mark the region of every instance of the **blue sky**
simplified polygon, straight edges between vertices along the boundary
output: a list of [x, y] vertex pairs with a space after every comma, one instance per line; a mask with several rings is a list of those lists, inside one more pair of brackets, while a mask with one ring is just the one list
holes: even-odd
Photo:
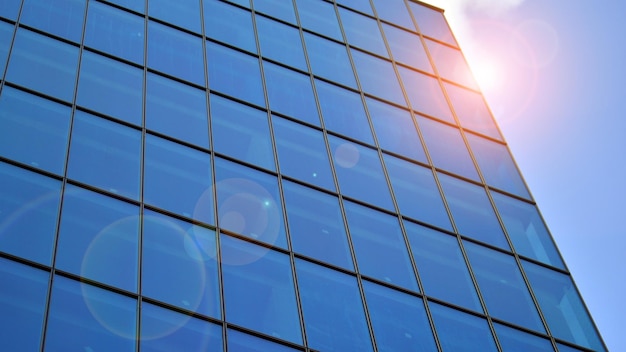
[[626, 200], [626, 0], [575, 1], [557, 0], [546, 1], [526, 0], [432, 0], [427, 2], [446, 9], [446, 15], [475, 73], [513, 154], [588, 307], [610, 351], [626, 351], [626, 304], [622, 294], [626, 291]]

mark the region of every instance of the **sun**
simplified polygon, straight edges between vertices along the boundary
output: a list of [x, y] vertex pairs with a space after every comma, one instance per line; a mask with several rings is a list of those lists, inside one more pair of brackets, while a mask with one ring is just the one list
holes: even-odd
[[502, 88], [503, 76], [502, 77], [503, 72], [501, 70], [499, 66], [495, 61], [482, 59], [471, 63], [471, 69], [475, 79], [482, 92], [493, 91]]

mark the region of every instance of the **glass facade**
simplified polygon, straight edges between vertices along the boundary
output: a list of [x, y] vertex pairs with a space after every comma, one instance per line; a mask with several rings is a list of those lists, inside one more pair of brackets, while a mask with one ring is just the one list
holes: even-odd
[[7, 351], [500, 351], [606, 351], [604, 345], [472, 76], [441, 11], [413, 0], [61, 0], [0, 0], [0, 346]]

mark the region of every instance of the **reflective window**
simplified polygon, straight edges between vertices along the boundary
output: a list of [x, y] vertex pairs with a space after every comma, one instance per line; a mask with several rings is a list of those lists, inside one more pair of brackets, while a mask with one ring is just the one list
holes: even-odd
[[[67, 0], [55, 1], [54, 6], [50, 6], [49, 1], [43, 0], [25, 0], [20, 18], [20, 23], [25, 24], [44, 31], [70, 40], [76, 42], [80, 42], [84, 15], [85, 4], [85, 0]], [[3, 6], [13, 7], [4, 1]], [[12, 1], [17, 3], [19, 7], [19, 1]]]
[[135, 299], [117, 294], [85, 283], [81, 283], [61, 276], [55, 276], [48, 318], [44, 351], [78, 351], [83, 350], [92, 351], [96, 349], [110, 351], [134, 351], [136, 342], [136, 303]]
[[278, 0], [254, 0], [253, 2], [255, 11], [263, 13], [287, 22], [294, 24], [296, 24], [296, 18], [293, 6], [292, 1]]
[[211, 106], [211, 118], [214, 147], [215, 151], [231, 156], [239, 160], [260, 166], [274, 171], [275, 167], [267, 112], [244, 105], [225, 98], [213, 95], [210, 102]]
[[56, 268], [129, 291], [135, 292], [137, 288], [139, 212], [139, 208], [135, 206], [109, 197], [74, 186], [68, 185], [65, 189], [55, 264]]
[[449, 218], [436, 183], [431, 169], [402, 160], [388, 155], [384, 155], [384, 159], [389, 175], [398, 206], [401, 213], [414, 219], [426, 222], [448, 230], [452, 230]]
[[281, 173], [287, 176], [293, 177], [305, 182], [334, 191], [335, 187], [322, 132], [273, 115], [272, 119], [275, 139]]
[[422, 299], [414, 296], [409, 295], [365, 281], [363, 284], [378, 351], [384, 352], [407, 351], [437, 351], [430, 325], [425, 311]]
[[437, 79], [433, 77], [423, 74], [407, 68], [398, 66], [398, 70], [413, 110], [448, 122], [455, 123], [450, 109]]
[[144, 181], [144, 202], [190, 218], [212, 224], [214, 223], [212, 176], [210, 158], [209, 154], [193, 149], [150, 135], [146, 135]]
[[209, 148], [209, 135], [206, 96], [205, 91], [174, 81], [152, 73], [147, 73], [146, 119], [146, 128], [205, 148]]
[[4, 1], [2, 7], [0, 7], [0, 17], [8, 18], [9, 19], [15, 21], [17, 17], [20, 8], [21, 2], [22, 1]]
[[140, 176], [140, 166], [141, 132], [110, 121], [77, 111], [74, 119], [69, 161], [67, 174], [69, 178], [118, 194], [135, 199], [139, 198]]
[[475, 131], [496, 139], [503, 140], [497, 128], [493, 118], [481, 94], [447, 83], [443, 83], [445, 87], [454, 109], [462, 127]]
[[378, 153], [374, 150], [333, 136], [329, 136], [329, 140], [341, 193], [347, 196], [355, 198], [386, 209], [393, 209], [393, 207], [388, 186], [384, 176]]
[[407, 28], [411, 30], [415, 30], [415, 27], [409, 13], [404, 1], [402, 0], [373, 0], [379, 18], [394, 24]]
[[373, 13], [369, 0], [337, 0], [337, 3], [351, 8], [364, 13], [368, 14], [373, 15]]
[[217, 265], [216, 260], [216, 240], [214, 231], [146, 210], [143, 217], [142, 266], [142, 294], [148, 297], [159, 300], [192, 312], [217, 318], [220, 318], [220, 304]]
[[398, 218], [351, 202], [345, 201], [344, 205], [350, 233], [356, 255], [360, 273], [367, 276], [415, 291], [419, 291], [402, 232], [399, 225]]
[[294, 285], [289, 256], [224, 235], [221, 238], [221, 255], [225, 302], [226, 310], [225, 315], [227, 321], [278, 338], [296, 343], [302, 344], [302, 339], [297, 308]]
[[180, 0], [176, 1], [162, 0], [150, 0], [149, 7], [148, 6], [149, 16], [158, 18], [176, 26], [184, 28], [197, 33], [201, 33], [201, 15], [200, 2], [197, 0]]
[[228, 350], [231, 351], [260, 352], [265, 352], [269, 351], [276, 352], [286, 352], [299, 351], [289, 347], [272, 342], [267, 340], [235, 330], [229, 329], [227, 330], [228, 340]]
[[275, 60], [305, 71], [307, 70], [302, 43], [298, 29], [267, 18], [262, 16], [256, 16], [256, 22], [262, 57]]
[[339, 8], [339, 11], [344, 30], [349, 44], [356, 47], [360, 48], [381, 56], [387, 57], [388, 55], [378, 24], [376, 20], [343, 8]]
[[6, 62], [13, 35], [14, 27], [13, 25], [4, 22], [0, 22], [0, 71], [4, 76], [4, 70], [6, 66]]
[[433, 70], [421, 40], [419, 36], [415, 34], [384, 23], [382, 23], [383, 29], [389, 43], [391, 51], [396, 62], [402, 63], [413, 67], [417, 69], [425, 71], [429, 73], [433, 73]]
[[559, 352], [581, 352], [582, 350], [580, 349], [565, 345], [558, 343], [557, 342], [557, 347]]
[[294, 251], [353, 271], [353, 265], [344, 224], [337, 197], [286, 181], [283, 181], [283, 189], [290, 234]]
[[250, 0], [226, 0], [226, 1], [234, 4], [238, 4], [245, 7], [250, 8]]
[[552, 345], [549, 340], [514, 329], [504, 325], [493, 323], [501, 346], [504, 351], [525, 351], [548, 352], [554, 352]]
[[67, 101], [73, 101], [74, 88], [78, 55], [78, 48], [70, 45], [32, 32], [24, 29], [19, 29], [16, 35], [11, 57], [6, 76], [7, 80], [55, 97]]
[[443, 351], [465, 352], [482, 351], [498, 351], [486, 320], [484, 319], [434, 303], [430, 303], [429, 306]]
[[444, 78], [474, 89], [479, 89], [466, 61], [461, 51], [438, 43], [428, 39], [425, 39], [426, 44], [435, 66], [440, 76]]
[[403, 106], [407, 105], [406, 104], [401, 88], [391, 62], [374, 57], [356, 50], [352, 50], [352, 55], [358, 74], [362, 88], [365, 93], [369, 93], [381, 98]]
[[405, 227], [422, 284], [426, 295], [440, 299], [475, 311], [482, 312], [480, 303], [461, 250], [458, 243], [457, 238], [411, 222], [405, 221]]
[[77, 103], [82, 106], [131, 123], [137, 125], [142, 125], [142, 109], [143, 73], [140, 69], [84, 50], [81, 63]]
[[356, 89], [356, 82], [345, 45], [334, 42], [309, 33], [304, 33], [308, 56], [310, 61], [311, 69], [314, 75], [332, 80], [339, 83]]
[[362, 303], [357, 284], [356, 278], [303, 260], [296, 260], [296, 266], [302, 306], [308, 343], [311, 348], [321, 351], [373, 351], [366, 322]]
[[456, 42], [442, 12], [413, 2], [408, 2], [420, 30], [423, 34], [456, 46]]
[[265, 106], [259, 63], [256, 57], [250, 56], [214, 43], [206, 42], [209, 79], [210, 88], [260, 106]]
[[247, 167], [218, 158], [216, 158], [215, 165], [219, 227], [263, 242], [281, 247], [286, 247], [286, 240], [282, 210], [276, 177]]
[[4, 87], [0, 100], [0, 126], [0, 155], [39, 168], [58, 174], [62, 174], [64, 169], [71, 109], [67, 107], [42, 98], [8, 87]]
[[253, 53], [257, 53], [257, 48], [255, 39], [251, 13], [247, 11], [216, 0], [205, 1], [203, 2], [205, 17], [204, 16], [205, 30], [207, 36], [243, 49]]
[[297, 72], [268, 62], [263, 62], [268, 97], [271, 110], [277, 112], [293, 117], [305, 122], [319, 126], [320, 123], [310, 78], [308, 75], [301, 74]]
[[333, 4], [315, 0], [297, 0], [298, 13], [301, 21], [302, 27], [340, 41], [343, 41], [343, 37], [339, 25], [336, 13]]
[[126, 8], [143, 14], [145, 11], [145, 0], [103, 0], [110, 3], [113, 3]]

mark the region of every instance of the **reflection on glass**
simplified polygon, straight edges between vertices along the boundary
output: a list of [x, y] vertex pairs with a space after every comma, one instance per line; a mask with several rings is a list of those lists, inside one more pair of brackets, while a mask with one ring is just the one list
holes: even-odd
[[440, 85], [436, 78], [404, 67], [398, 66], [398, 70], [413, 110], [417, 112], [449, 122], [455, 123], [449, 106], [446, 100]]
[[408, 1], [408, 4], [417, 22], [420, 31], [424, 34], [452, 45], [456, 45], [456, 42], [442, 12], [420, 4]]
[[293, 5], [291, 1], [279, 0], [254, 0], [253, 2], [255, 11], [263, 13], [279, 19], [293, 24], [297, 24], [294, 10]]
[[504, 351], [524, 351], [547, 352], [554, 352], [553, 348], [549, 340], [530, 334], [521, 331], [501, 324], [494, 323], [494, 327], [500, 344]]
[[388, 55], [381, 33], [376, 20], [343, 8], [339, 8], [339, 12], [346, 36], [349, 44], [356, 47], [363, 49], [386, 58]]
[[2, 7], [0, 7], [0, 17], [2, 17], [15, 21], [17, 17], [20, 8], [21, 2], [19, 1], [11, 1], [9, 2], [4, 2]]
[[304, 33], [304, 36], [312, 72], [316, 76], [323, 77], [353, 88], [357, 87], [352, 67], [350, 63], [347, 50], [345, 45], [337, 43], [309, 33]]
[[271, 351], [274, 352], [289, 352], [298, 351], [298, 350], [255, 336], [244, 333], [236, 330], [229, 329], [227, 330], [228, 340], [228, 351], [263, 352]]
[[425, 39], [426, 45], [433, 60], [435, 66], [439, 74], [443, 78], [448, 79], [460, 84], [475, 89], [479, 89], [467, 63], [464, 58], [460, 50], [444, 45], [428, 39]]
[[149, 12], [149, 16], [157, 18], [179, 27], [198, 33], [201, 33], [200, 3], [196, 0], [181, 0], [177, 1], [161, 0], [150, 0], [148, 8]]
[[314, 0], [297, 0], [298, 13], [301, 21], [302, 27], [340, 41], [344, 41], [339, 27], [339, 25], [333, 4]]
[[481, 94], [460, 87], [446, 82], [445, 81], [444, 85], [462, 127], [475, 131], [496, 139], [503, 140], [496, 126], [493, 118]]
[[105, 0], [105, 1], [110, 3], [114, 3], [121, 6], [143, 14], [145, 10], [145, 0]]
[[417, 69], [425, 71], [429, 73], [434, 73], [423, 45], [418, 35], [387, 24], [383, 23], [383, 27], [385, 35], [388, 39], [389, 45], [395, 61], [401, 63], [412, 66]]
[[[10, 24], [4, 22], [0, 22], [0, 72], [4, 72], [6, 66], [6, 62], [11, 41], [12, 41], [14, 26]], [[0, 12], [1, 13], [4, 7]]]
[[257, 33], [258, 33], [262, 57], [275, 60], [305, 71], [307, 70], [300, 34], [298, 29], [267, 18], [262, 16], [256, 16]]
[[257, 52], [252, 21], [252, 16], [250, 12], [222, 2], [213, 0], [214, 1], [203, 1], [204, 11], [205, 31], [207, 36], [253, 53]]
[[429, 306], [443, 351], [460, 352], [489, 351], [498, 351], [486, 320], [463, 312], [434, 303], [430, 303]]
[[263, 62], [269, 104], [272, 111], [284, 114], [302, 121], [319, 126], [320, 123], [310, 78], [309, 76], [297, 72], [268, 62]]
[[[26, 0], [23, 5], [22, 12], [20, 16], [20, 23], [25, 24], [44, 31], [70, 40], [76, 42], [80, 42], [80, 34], [82, 30], [83, 19], [84, 15], [85, 1], [79, 0], [65, 0], [55, 1], [54, 6], [50, 6], [49, 1], [45, 0]], [[13, 7], [9, 2], [3, 2], [2, 7]], [[13, 1], [17, 3], [19, 7], [19, 1]], [[92, 5], [90, 3], [90, 10]]]
[[380, 19], [387, 21], [414, 31], [415, 27], [409, 13], [407, 8], [403, 0], [374, 0], [375, 7], [378, 15]]
[[372, 94], [382, 99], [398, 104], [402, 106], [406, 106], [406, 102], [403, 95], [400, 85], [391, 62], [375, 57], [353, 49], [351, 52], [358, 75], [362, 89], [366, 93]]

